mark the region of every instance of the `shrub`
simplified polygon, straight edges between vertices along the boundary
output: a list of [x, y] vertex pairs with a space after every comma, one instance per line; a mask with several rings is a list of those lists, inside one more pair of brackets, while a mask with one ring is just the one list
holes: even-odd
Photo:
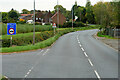
[[[17, 34], [20, 33], [28, 33], [33, 32], [33, 25], [29, 24], [17, 24]], [[48, 25], [37, 25], [35, 26], [36, 30], [34, 31], [38, 32], [49, 31], [53, 30], [52, 26]], [[2, 26], [1, 25], [0, 27], [2, 27], [2, 36], [3, 35], [7, 34], [7, 24], [2, 24]]]
[[[33, 35], [28, 35], [30, 36], [27, 35], [25, 36], [19, 36], [21, 37], [17, 36], [19, 37], [14, 37], [12, 41], [12, 44], [18, 46], [22, 46], [30, 44], [32, 44], [33, 39]], [[38, 34], [35, 34], [35, 42], [37, 42], [35, 43], [40, 42], [49, 38], [53, 36], [54, 36], [54, 35], [53, 31], [44, 31], [46, 32], [42, 32]], [[10, 39], [2, 39], [2, 47], [10, 47]]]
[[[73, 25], [75, 27], [84, 27], [85, 26], [84, 23], [80, 22], [74, 22]], [[68, 23], [64, 23], [63, 28], [67, 28], [72, 27], [72, 22], [66, 22]]]

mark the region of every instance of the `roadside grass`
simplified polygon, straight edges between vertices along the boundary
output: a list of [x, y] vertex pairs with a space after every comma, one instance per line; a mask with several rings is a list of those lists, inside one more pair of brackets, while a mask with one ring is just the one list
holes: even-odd
[[[14, 35], [11, 36], [14, 38], [19, 38], [29, 36], [33, 35], [33, 32], [29, 33], [22, 33]], [[2, 35], [2, 39], [10, 39], [11, 35]], [[34, 34], [40, 34], [42, 32], [37, 32]]]
[[73, 32], [71, 29], [70, 31], [68, 30], [66, 31], [65, 31], [55, 35], [55, 36], [41, 42], [39, 42], [34, 45], [20, 46], [12, 47], [2, 48], [2, 52], [4, 53], [15, 52], [25, 51], [32, 50], [41, 49], [49, 46], [55, 42], [58, 38], [64, 34], [68, 33], [69, 32]]
[[5, 76], [0, 76], [0, 80], [9, 80], [4, 77]]
[[[17, 35], [18, 33], [30, 33], [30, 32], [33, 32], [33, 25], [30, 25], [30, 24], [17, 24]], [[35, 30], [36, 32], [50, 31], [53, 30], [53, 29], [51, 25], [37, 25], [35, 26]], [[2, 29], [2, 35], [4, 35], [7, 34], [7, 24], [4, 24], [3, 22], [2, 26], [0, 26], [1, 29]], [[2, 27], [2, 28], [1, 28]]]
[[99, 32], [97, 34], [98, 37], [104, 37], [110, 39], [117, 39], [119, 38], [115, 38], [108, 35], [104, 35]]
[[[55, 35], [55, 36], [41, 42], [39, 42], [34, 45], [18, 46], [12, 47], [8, 47], [2, 48], [2, 51], [0, 52], [5, 53], [18, 52], [22, 51], [26, 51], [40, 49], [50, 46], [61, 36], [70, 32], [78, 31], [85, 30], [93, 29], [97, 29], [100, 27], [96, 26], [92, 27], [88, 26], [90, 27], [86, 27], [74, 28], [73, 30], [70, 28], [64, 28], [58, 29], [61, 31]], [[29, 32], [28, 34], [30, 34]], [[32, 33], [31, 32], [31, 34], [32, 34]], [[19, 33], [19, 35], [20, 35], [20, 34]], [[7, 37], [6, 36], [6, 38], [7, 38]]]

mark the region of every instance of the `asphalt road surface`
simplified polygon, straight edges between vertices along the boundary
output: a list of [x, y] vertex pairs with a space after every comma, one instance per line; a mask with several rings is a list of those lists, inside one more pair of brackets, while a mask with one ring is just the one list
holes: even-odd
[[118, 78], [118, 52], [99, 41], [92, 37], [94, 36], [91, 36], [99, 30], [87, 30], [85, 31], [81, 31], [70, 33], [67, 34], [59, 38], [56, 42], [52, 47], [46, 49], [28, 52], [20, 53], [16, 54], [4, 55], [2, 57], [2, 65], [3, 75], [4, 75], [10, 78], [96, 78], [100, 80], [102, 79], [100, 78]]

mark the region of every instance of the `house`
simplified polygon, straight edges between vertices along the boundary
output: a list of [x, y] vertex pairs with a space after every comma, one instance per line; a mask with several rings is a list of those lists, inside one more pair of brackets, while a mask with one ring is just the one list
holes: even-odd
[[[63, 25], [66, 21], [66, 19], [64, 15], [59, 11], [59, 15], [57, 11], [51, 18], [52, 19], [52, 23], [57, 23], [55, 24]], [[58, 14], [59, 16], [59, 24], [58, 22], [57, 18], [58, 20], [58, 18]]]
[[47, 12], [44, 16], [43, 20], [45, 24], [50, 23], [51, 23], [51, 20], [52, 14], [49, 10], [49, 12]]
[[48, 24], [46, 23], [51, 23], [51, 19], [52, 15], [50, 11], [49, 12], [45, 11], [47, 12], [42, 12], [40, 11], [36, 13], [35, 23], [36, 22], [43, 23]]
[[33, 14], [21, 14], [21, 16], [19, 18], [20, 21], [21, 19], [26, 21], [31, 20], [33, 20]]
[[40, 11], [39, 10], [36, 14], [35, 18], [35, 22], [41, 22], [42, 24], [43, 20], [43, 13]]

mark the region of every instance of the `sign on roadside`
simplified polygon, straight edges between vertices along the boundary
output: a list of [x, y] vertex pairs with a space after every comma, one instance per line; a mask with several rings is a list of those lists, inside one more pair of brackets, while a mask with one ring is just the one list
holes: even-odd
[[16, 35], [16, 23], [7, 23], [7, 35]]
[[12, 35], [16, 35], [16, 23], [7, 23], [7, 35], [11, 35], [11, 40], [10, 44], [12, 47]]
[[56, 28], [56, 23], [53, 23], [53, 26], [51, 27]]
[[55, 24], [54, 22], [52, 27], [54, 28], [54, 36], [56, 31], [55, 30], [56, 26], [56, 22]]

